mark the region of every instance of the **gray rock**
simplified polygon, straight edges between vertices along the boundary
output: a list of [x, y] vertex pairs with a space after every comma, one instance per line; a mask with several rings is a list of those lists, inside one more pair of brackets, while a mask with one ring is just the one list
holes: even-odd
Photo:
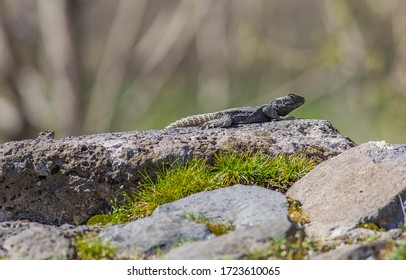
[[[71, 240], [76, 237], [91, 232], [99, 232], [101, 228], [90, 226], [77, 226], [65, 224], [59, 227], [44, 225], [39, 223], [26, 221], [15, 221], [11, 222], [0, 222], [0, 258], [4, 258], [8, 259], [12, 258], [21, 259], [59, 259], [72, 257], [73, 253], [73, 248], [69, 245], [67, 250], [62, 246], [65, 246], [67, 240]], [[21, 242], [19, 241], [24, 238], [27, 237], [27, 238]], [[31, 241], [35, 246], [31, 247]], [[57, 248], [62, 248], [59, 252]], [[38, 249], [38, 253], [34, 251]], [[51, 242], [52, 244], [46, 243]]]
[[236, 227], [253, 225], [262, 223], [271, 220], [287, 219], [287, 201], [285, 196], [281, 193], [256, 186], [235, 185], [235, 186], [209, 191], [201, 192], [173, 202], [160, 206], [154, 211], [153, 215], [163, 213], [182, 216], [187, 213], [198, 213], [212, 220], [227, 221], [232, 222]]
[[0, 212], [0, 222], [6, 221], [10, 219], [9, 218], [5, 212], [1, 211]]
[[[16, 233], [18, 233], [28, 228], [29, 228], [31, 223], [27, 221], [14, 221], [12, 222], [1, 222], [0, 225], [0, 242], [4, 242], [5, 239], [12, 235]], [[33, 223], [39, 225], [41, 225], [37, 223]]]
[[229, 233], [212, 239], [186, 244], [180, 247], [173, 249], [162, 257], [164, 259], [185, 259], [189, 260], [198, 259], [236, 259], [240, 258], [248, 253], [266, 249], [269, 241], [273, 238], [283, 237], [288, 235], [292, 225], [287, 219], [280, 219], [278, 220], [269, 221], [262, 224], [244, 228], [241, 228]]
[[186, 160], [194, 156], [212, 158], [213, 154], [221, 150], [259, 150], [271, 155], [280, 153], [291, 154], [300, 151], [325, 159], [338, 154], [356, 145], [350, 139], [343, 137], [328, 121], [299, 119], [295, 120], [245, 125], [223, 129], [208, 129], [190, 128], [113, 133], [70, 137], [57, 140], [49, 138], [10, 142], [0, 145], [0, 220], [26, 219], [54, 225], [85, 223], [89, 217], [108, 208], [110, 200], [117, 198], [119, 203], [123, 194], [136, 191], [137, 183], [142, 177], [141, 172], [153, 173], [159, 166], [172, 160]]
[[342, 235], [338, 236], [331, 240], [328, 240], [329, 244], [343, 245], [343, 241], [352, 244], [356, 244], [361, 242], [365, 242], [369, 240], [390, 241], [394, 241], [403, 238], [403, 230], [400, 228], [393, 229], [385, 231], [377, 231], [369, 229], [363, 228], [355, 228]]
[[8, 252], [4, 249], [3, 245], [5, 240], [10, 237], [17, 234], [26, 229], [30, 227], [30, 223], [26, 222], [4, 222], [0, 223], [0, 258], [5, 258]]
[[404, 221], [399, 195], [401, 196], [402, 201], [406, 201], [406, 145], [391, 145], [384, 142], [369, 142], [351, 149], [319, 165], [291, 187], [287, 193], [287, 195], [301, 202], [303, 211], [310, 215], [310, 223], [306, 225], [306, 230], [309, 234], [323, 238], [333, 238], [344, 234], [362, 223], [375, 223], [386, 229], [398, 228], [400, 223]]
[[101, 228], [101, 227], [96, 226], [92, 226], [82, 225], [77, 226], [69, 224], [65, 224], [58, 227], [58, 229], [62, 232], [64, 236], [71, 239], [80, 236], [90, 233], [96, 233], [100, 232]]
[[100, 231], [99, 236], [101, 240], [107, 240], [117, 248], [117, 255], [122, 258], [131, 258], [140, 254], [145, 254], [150, 255], [159, 252], [164, 252], [168, 250], [173, 246], [180, 244], [182, 242], [204, 239], [213, 236], [204, 224], [199, 224], [179, 217], [162, 214], [164, 215], [156, 215], [145, 218], [123, 225], [118, 225], [110, 226]]
[[16, 227], [10, 227], [2, 226], [2, 235], [1, 239], [5, 241], [0, 245], [3, 256], [8, 259], [27, 259], [31, 260], [36, 259], [61, 259], [72, 258], [73, 252], [73, 248], [70, 240], [63, 236], [62, 232], [56, 228], [36, 223], [27, 223], [23, 224], [15, 224]]
[[383, 241], [379, 241], [368, 244], [356, 245], [346, 245], [334, 250], [312, 257], [312, 259], [317, 260], [370, 260], [381, 259], [381, 252], [387, 249], [391, 245], [387, 242]]
[[[267, 229], [273, 229], [268, 233], [272, 235], [282, 234], [290, 228], [290, 223], [287, 217], [287, 204], [285, 196], [280, 193], [255, 186], [236, 185], [231, 187], [198, 193], [177, 201], [160, 206], [155, 210], [152, 216], [123, 225], [110, 226], [100, 231], [99, 236], [102, 240], [107, 239], [118, 248], [120, 257], [131, 257], [137, 254], [155, 254], [159, 247], [160, 252], [165, 252], [183, 242], [209, 239], [214, 237], [205, 225], [191, 221], [183, 216], [187, 213], [194, 213], [202, 215], [213, 221], [228, 221], [237, 226], [246, 227], [250, 225], [267, 224]], [[254, 243], [261, 238], [259, 234], [263, 230], [263, 226], [251, 229], [257, 236], [248, 242]], [[240, 239], [247, 235], [242, 231], [239, 236]]]

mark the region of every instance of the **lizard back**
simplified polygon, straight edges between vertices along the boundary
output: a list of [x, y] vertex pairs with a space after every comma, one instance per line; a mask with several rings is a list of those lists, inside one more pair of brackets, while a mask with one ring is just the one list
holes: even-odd
[[264, 106], [265, 105], [259, 106], [252, 106], [233, 108], [223, 110], [218, 112], [199, 114], [183, 118], [172, 123], [165, 128], [181, 127], [185, 127], [198, 126], [212, 120], [218, 119], [222, 117], [227, 114], [231, 114], [235, 116], [247, 116], [251, 114]]

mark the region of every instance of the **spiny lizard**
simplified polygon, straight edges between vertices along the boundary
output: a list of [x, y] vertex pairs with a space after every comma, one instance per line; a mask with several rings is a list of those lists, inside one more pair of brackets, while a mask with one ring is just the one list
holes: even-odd
[[51, 130], [47, 130], [40, 132], [38, 135], [37, 139], [49, 139], [53, 140], [55, 137], [55, 132]]
[[294, 119], [294, 117], [287, 116], [290, 112], [302, 105], [305, 101], [304, 97], [294, 94], [289, 94], [289, 95], [277, 98], [266, 104], [257, 106], [233, 108], [211, 113], [195, 115], [183, 118], [167, 126], [166, 128], [186, 127], [199, 126], [206, 128], [228, 127], [234, 124], [245, 124], [263, 122], [275, 120], [281, 120]]

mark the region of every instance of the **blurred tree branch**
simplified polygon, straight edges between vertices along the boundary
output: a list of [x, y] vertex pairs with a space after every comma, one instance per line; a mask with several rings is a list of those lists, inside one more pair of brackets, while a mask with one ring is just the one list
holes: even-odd
[[10, 116], [2, 116], [2, 120], [8, 122], [13, 122], [14, 127], [10, 128], [8, 137], [12, 139], [23, 139], [29, 137], [31, 134], [31, 128], [21, 96], [18, 85], [20, 72], [19, 61], [18, 62], [19, 57], [16, 53], [15, 43], [13, 40], [13, 36], [8, 28], [5, 20], [6, 16], [4, 7], [4, 3], [0, 2], [0, 80], [6, 87], [5, 91], [8, 96], [10, 104], [17, 112], [18, 119], [14, 121], [10, 119]]
[[44, 65], [49, 82], [49, 90], [52, 94], [54, 98], [53, 107], [55, 111], [55, 115], [61, 128], [61, 132], [68, 135], [77, 134], [81, 131], [82, 110], [81, 109], [81, 90], [80, 69], [77, 58], [78, 51], [72, 37], [71, 30], [72, 23], [71, 16], [74, 12], [69, 10], [70, 7], [67, 0], [38, 0], [39, 24], [42, 36], [42, 53], [45, 61]]
[[92, 89], [90, 93], [90, 101], [85, 120], [85, 129], [89, 131], [102, 131], [111, 130], [118, 112], [119, 107], [118, 105], [120, 92], [123, 88], [129, 62], [131, 58], [131, 52], [137, 39], [145, 8], [147, 4], [146, 0], [120, 0], [115, 14], [112, 26], [108, 34], [103, 53], [98, 67], [95, 81]]
[[[199, 1], [181, 0], [172, 7], [173, 12], [166, 10], [160, 10], [151, 25], [145, 32], [133, 50], [133, 59], [140, 67], [140, 72], [133, 80], [128, 88], [124, 93], [124, 100], [129, 100], [122, 106], [133, 113], [126, 115], [125, 123], [130, 122], [135, 122], [148, 113], [153, 102], [164, 95], [161, 91], [165, 85], [176, 72], [176, 69], [187, 55], [187, 50], [193, 45], [197, 30], [207, 15], [208, 11], [205, 1]], [[141, 95], [134, 95], [135, 90], [144, 93]]]
[[308, 117], [325, 118], [342, 125], [351, 133], [366, 137], [382, 138], [389, 135], [395, 139], [404, 139], [406, 128], [404, 122], [399, 121], [406, 117], [406, 83], [404, 78], [406, 71], [406, 21], [403, 15], [406, 10], [406, 2], [397, 0], [324, 1], [316, 0], [293, 1], [235, 0], [86, 0], [2, 0], [0, 4], [0, 121], [0, 141], [35, 137], [39, 130], [54, 129], [59, 137], [75, 134], [161, 127], [173, 120], [188, 114], [212, 111], [232, 106], [255, 105], [292, 91], [306, 95], [307, 105], [298, 110]]

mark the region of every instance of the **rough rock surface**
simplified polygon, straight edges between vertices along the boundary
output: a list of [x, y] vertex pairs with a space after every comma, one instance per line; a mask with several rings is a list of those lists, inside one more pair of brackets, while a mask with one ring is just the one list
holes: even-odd
[[311, 259], [318, 260], [367, 260], [382, 259], [381, 252], [390, 247], [389, 242], [382, 241], [378, 241], [369, 244], [353, 245], [349, 245], [343, 246], [339, 248], [316, 256]]
[[[142, 172], [153, 173], [157, 168], [175, 159], [182, 161], [195, 156], [212, 159], [213, 154], [221, 150], [258, 150], [270, 154], [303, 152], [326, 160], [291, 187], [287, 194], [302, 203], [302, 211], [309, 216], [310, 222], [304, 224], [305, 230], [326, 248], [338, 248], [316, 256], [310, 252], [315, 259], [379, 259], [397, 248], [396, 257], [401, 256], [406, 244], [406, 231], [398, 226], [404, 219], [401, 203], [406, 203], [406, 145], [392, 145], [382, 142], [366, 143], [354, 148], [355, 144], [341, 135], [327, 121], [309, 120], [295, 120], [235, 126], [225, 129], [208, 129], [190, 128], [92, 135], [54, 140], [51, 136], [0, 145], [0, 258], [13, 259], [70, 259], [75, 257], [73, 238], [88, 232], [95, 232], [102, 239], [107, 239], [117, 247], [117, 258], [155, 258], [161, 256], [166, 259], [208, 259], [241, 258], [253, 251], [268, 249], [270, 240], [274, 237], [292, 236], [298, 228], [288, 220], [286, 198], [283, 194], [255, 186], [236, 186], [195, 194], [183, 199], [157, 207], [152, 216], [122, 225], [106, 226], [105, 228], [71, 225], [62, 223], [80, 224], [107, 207], [111, 199], [119, 198], [126, 192], [136, 191]], [[188, 213], [206, 217], [212, 222], [231, 222], [237, 228], [221, 236], [215, 236], [205, 222], [191, 221]], [[373, 223], [387, 230], [377, 231], [357, 227], [362, 223]]]
[[279, 220], [268, 221], [258, 225], [238, 229], [230, 233], [212, 239], [186, 244], [171, 251], [162, 257], [164, 259], [236, 259], [240, 258], [246, 254], [266, 249], [268, 242], [273, 238], [283, 237], [288, 235], [292, 225], [287, 219], [277, 219]]
[[[198, 193], [177, 201], [158, 207], [151, 216], [123, 225], [110, 226], [98, 233], [101, 240], [107, 239], [116, 246], [121, 257], [132, 257], [138, 254], [154, 254], [158, 248], [162, 252], [168, 251], [172, 247], [184, 242], [209, 239], [214, 237], [206, 225], [188, 220], [183, 214], [194, 213], [202, 215], [213, 221], [223, 221], [232, 222], [235, 226], [245, 227], [251, 225], [266, 225], [265, 228], [270, 231], [262, 236], [259, 234], [264, 231], [263, 227], [254, 228], [247, 232], [255, 232], [256, 236], [240, 246], [247, 249], [247, 245], [258, 246], [258, 242], [263, 243], [271, 236], [278, 235], [286, 232], [292, 226], [287, 217], [287, 202], [285, 196], [277, 192], [255, 186], [236, 185], [231, 187]], [[239, 242], [246, 237], [248, 233], [243, 231], [238, 236]], [[234, 245], [235, 249], [240, 247]]]
[[403, 236], [403, 231], [401, 228], [397, 228], [385, 231], [379, 231], [363, 228], [356, 228], [349, 231], [342, 235], [335, 237], [334, 239], [328, 240], [328, 243], [332, 245], [337, 245], [341, 246], [345, 243], [354, 244], [361, 243], [370, 240], [390, 241], [395, 240], [401, 239]]
[[198, 213], [212, 220], [228, 221], [237, 227], [260, 224], [270, 220], [274, 220], [287, 219], [287, 210], [286, 206], [287, 202], [285, 195], [280, 193], [256, 186], [250, 186], [236, 185], [211, 191], [201, 192], [173, 202], [160, 206], [154, 211], [154, 215], [162, 213], [181, 216], [187, 213]]
[[89, 217], [106, 209], [111, 199], [119, 198], [125, 192], [136, 191], [137, 183], [142, 177], [141, 172], [151, 173], [164, 163], [175, 159], [186, 160], [193, 156], [211, 158], [215, 152], [232, 148], [236, 150], [260, 150], [269, 154], [278, 154], [282, 152], [290, 154], [300, 151], [326, 159], [336, 155], [354, 146], [353, 142], [339, 133], [328, 121], [320, 120], [297, 119], [293, 120], [235, 126], [224, 129], [209, 129], [189, 128], [113, 133], [64, 138], [57, 140], [41, 137], [37, 139], [0, 144], [0, 221], [23, 219], [56, 225], [67, 223], [84, 224]]
[[404, 220], [401, 202], [406, 200], [406, 145], [393, 145], [382, 142], [369, 142], [351, 149], [319, 165], [291, 187], [287, 193], [287, 195], [301, 202], [303, 211], [310, 215], [310, 223], [306, 225], [306, 231], [316, 237], [329, 239], [343, 234], [363, 223], [374, 223], [386, 229], [397, 228]]
[[185, 241], [201, 240], [213, 236], [204, 224], [199, 224], [180, 217], [172, 216], [163, 214], [145, 218], [123, 225], [117, 225], [108, 227], [100, 232], [99, 236], [101, 240], [108, 240], [112, 245], [116, 246], [118, 256], [125, 258], [133, 258], [145, 254], [149, 255], [157, 253], [157, 251], [166, 251], [171, 247]]
[[13, 259], [59, 259], [72, 258], [73, 254], [72, 240], [76, 237], [91, 232], [98, 233], [100, 228], [92, 226], [77, 226], [65, 224], [59, 227], [46, 225], [34, 222], [22, 221], [15, 221], [11, 222], [4, 222], [0, 223], [0, 258]]
[[12, 223], [4, 223], [0, 224], [0, 256], [10, 259], [61, 259], [72, 258], [73, 250], [70, 239], [65, 237], [61, 229], [36, 223], [18, 222], [14, 222]]

